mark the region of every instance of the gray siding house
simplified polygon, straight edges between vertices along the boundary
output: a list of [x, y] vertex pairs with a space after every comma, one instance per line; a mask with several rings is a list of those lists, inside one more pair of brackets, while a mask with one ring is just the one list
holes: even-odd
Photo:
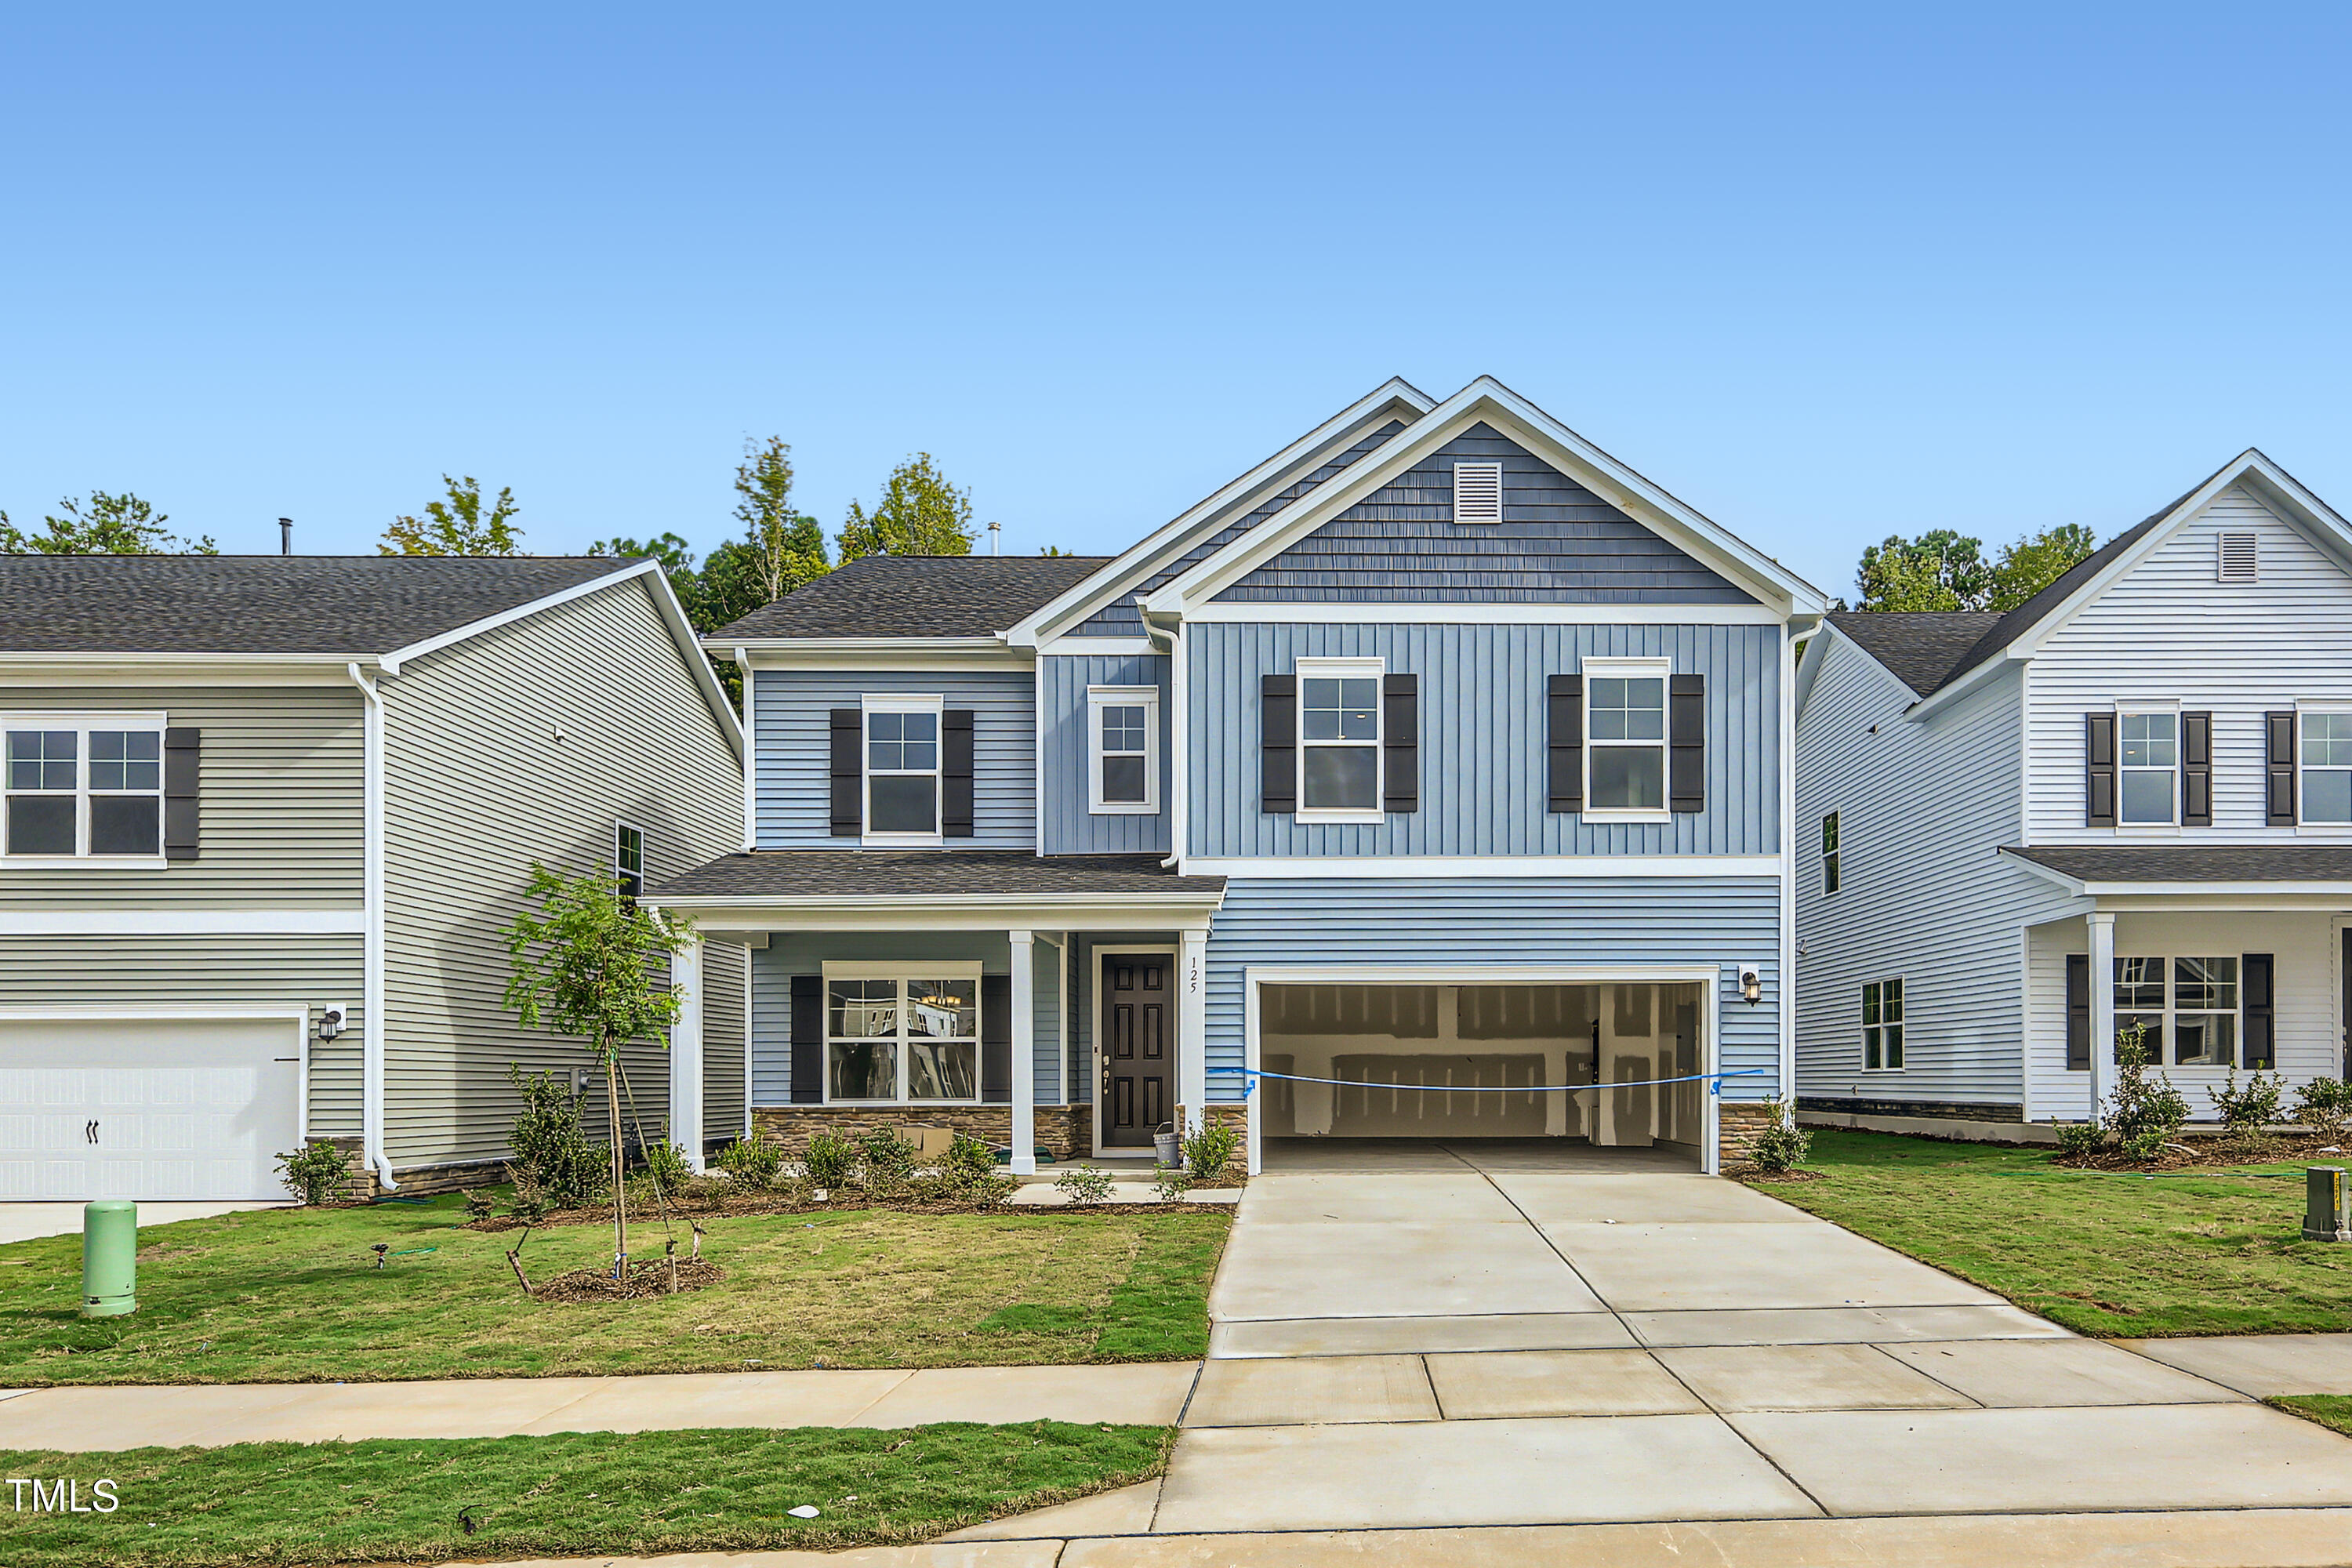
[[851, 563], [706, 641], [747, 668], [752, 763], [743, 850], [662, 885], [651, 896], [751, 950], [751, 1115], [767, 1135], [794, 1142], [818, 1125], [952, 1124], [1009, 1148], [1013, 1161], [1148, 1153], [1154, 1130], [1223, 1118], [1245, 1128], [1253, 1169], [1271, 1142], [1286, 1138], [1538, 1136], [1607, 1147], [1663, 1145], [1709, 1169], [1789, 1079], [1792, 640], [1823, 608], [1819, 593], [1493, 380], [1440, 400], [1391, 381], [1115, 558], [873, 558]]
[[[573, 873], [629, 858], [642, 879], [673, 876], [740, 843], [742, 734], [656, 565], [602, 558], [58, 557], [0, 557], [0, 1200], [282, 1197], [273, 1159], [307, 1137], [341, 1141], [376, 1188], [432, 1191], [478, 1177], [506, 1156], [510, 1063], [566, 1069], [587, 1060], [575, 1044], [519, 1028], [500, 1003], [509, 966], [499, 930], [519, 911], [533, 859]], [[746, 979], [740, 945], [711, 944], [677, 965], [690, 1005], [683, 1050], [637, 1049], [627, 1064], [646, 1136], [736, 1135], [743, 1127]]]
[[2352, 927], [2352, 535], [2340, 517], [2260, 453], [2249, 451], [2008, 614], [1833, 614], [1806, 648], [1798, 680], [1799, 944], [1798, 1089], [1807, 1119], [2008, 1137], [2050, 1136], [2033, 1125], [2085, 1119], [2112, 1089], [2114, 1033], [2137, 1025], [2199, 1117], [2214, 1114], [2203, 1089], [2252, 1068], [2299, 1080], [2346, 1070], [2347, 927]]

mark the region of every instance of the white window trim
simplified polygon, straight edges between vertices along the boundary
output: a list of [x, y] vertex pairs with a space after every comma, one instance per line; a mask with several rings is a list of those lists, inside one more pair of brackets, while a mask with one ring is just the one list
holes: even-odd
[[[985, 1028], [982, 963], [968, 961], [938, 963], [824, 961], [821, 964], [820, 1006], [824, 1009], [818, 1032], [824, 1053], [820, 1065], [822, 1100], [827, 1105], [908, 1107], [919, 1109], [982, 1105], [981, 1077], [985, 1068], [983, 1035]], [[905, 986], [917, 975], [929, 980], [972, 981], [975, 994], [974, 1097], [968, 1100], [912, 1101], [907, 1098], [907, 1047]], [[835, 1100], [830, 1094], [830, 1052], [835, 1038], [830, 1032], [830, 984], [835, 980], [894, 980], [900, 987], [900, 1023], [896, 1043], [897, 1098], [887, 1100]]]
[[[1091, 815], [1158, 815], [1160, 811], [1160, 739], [1159, 687], [1088, 686], [1087, 692], [1087, 761], [1089, 811]], [[1142, 802], [1110, 802], [1104, 799], [1101, 710], [1106, 707], [1144, 707], [1145, 742], [1144, 758], [1145, 795]]]
[[[1310, 824], [1378, 824], [1385, 821], [1385, 660], [1381, 658], [1347, 658], [1305, 657], [1294, 660], [1295, 695], [1294, 709], [1296, 763], [1296, 821]], [[1338, 745], [1362, 746], [1366, 742], [1308, 742], [1305, 736], [1306, 683], [1309, 679], [1367, 679], [1375, 682], [1375, 733], [1369, 744], [1374, 758], [1373, 805], [1368, 808], [1318, 808], [1307, 805], [1306, 765], [1308, 748]]]
[[[1587, 657], [1580, 660], [1583, 710], [1581, 722], [1585, 774], [1583, 821], [1669, 824], [1673, 819], [1671, 808], [1671, 742], [1673, 660], [1668, 658]], [[1662, 715], [1662, 736], [1654, 742], [1606, 742], [1611, 746], [1654, 746], [1660, 756], [1662, 805], [1655, 809], [1601, 808], [1593, 805], [1592, 773], [1593, 754], [1598, 748], [1591, 726], [1591, 695], [1595, 679], [1654, 678], [1661, 680], [1667, 698]]]
[[[1874, 1075], [1904, 1072], [1907, 1070], [1908, 1054], [1908, 1016], [1909, 987], [1905, 976], [1894, 975], [1872, 982], [1862, 982], [1863, 986], [1895, 984], [1901, 988], [1899, 1005], [1902, 1014], [1890, 1024], [1884, 1018], [1884, 997], [1882, 989], [1882, 1020], [1877, 1026], [1858, 1022], [1857, 1034], [1860, 1071]], [[1905, 1059], [1893, 1067], [1884, 1065], [1885, 1050], [1883, 1033], [1887, 1026], [1903, 1030], [1900, 1046]], [[1874, 1027], [1882, 1031], [1881, 1052], [1882, 1065], [1875, 1067], [1869, 1065], [1867, 1031]], [[1858, 1016], [1862, 1001], [1857, 997]]]
[[1822, 896], [1832, 897], [1843, 889], [1843, 826], [1841, 810], [1833, 809], [1822, 814], [1822, 831], [1825, 837], [1832, 830], [1831, 825], [1834, 824], [1835, 848], [1819, 847], [1818, 852], [1821, 867]]
[[[2130, 834], [2178, 835], [2180, 831], [2180, 815], [2183, 804], [2182, 760], [2184, 750], [2180, 702], [2177, 700], [2118, 702], [2115, 706], [2116, 741], [2116, 831]], [[2169, 714], [2174, 721], [2171, 798], [2171, 817], [2165, 822], [2127, 822], [2125, 817], [2126, 775], [2131, 773], [2161, 773], [2168, 770], [2158, 768], [2127, 768], [2124, 762], [2124, 724], [2127, 716]]]
[[[877, 832], [869, 826], [860, 835], [862, 847], [940, 847], [945, 839], [938, 826], [944, 805], [944, 698], [938, 694], [872, 693], [861, 695], [860, 769], [861, 822], [871, 825], [872, 817], [871, 716], [877, 713], [928, 712], [940, 717], [935, 749], [933, 830], [929, 832]], [[913, 776], [901, 773], [886, 776]]]
[[637, 836], [640, 861], [637, 870], [640, 898], [646, 883], [649, 879], [645, 863], [648, 837], [641, 826], [626, 819], [616, 819], [614, 826], [613, 866], [616, 879], [627, 874], [623, 850], [623, 838], [625, 834], [634, 833]]
[[[2305, 720], [2313, 715], [2352, 715], [2352, 703], [2338, 701], [2307, 701], [2299, 700], [2295, 706], [2297, 718], [2295, 738], [2296, 830], [2320, 837], [2340, 836], [2352, 832], [2352, 822], [2334, 821], [2309, 821], [2305, 815], [2307, 795], [2305, 774], [2309, 771], [2302, 759], [2305, 735]], [[2340, 769], [2325, 768], [2315, 771], [2326, 772], [2345, 771]]]
[[[2243, 954], [2236, 952], [2199, 952], [2183, 950], [2169, 952], [2118, 952], [2113, 956], [2117, 969], [2127, 959], [2153, 960], [2160, 963], [2165, 1000], [2159, 1010], [2124, 1005], [2119, 997], [2113, 1002], [2114, 1016], [2155, 1015], [2162, 1020], [2162, 1056], [2147, 1063], [2150, 1070], [2197, 1072], [2225, 1072], [2241, 1068], [2245, 1048]], [[2178, 1007], [2177, 962], [2183, 957], [2230, 959], [2239, 965], [2234, 986], [2238, 1005], [2228, 1009]], [[2185, 1014], [2189, 1016], [2231, 1016], [2234, 1021], [2231, 1063], [2176, 1063], [2171, 1059], [2178, 1049], [2178, 1018]], [[2107, 979], [2112, 992], [2119, 983], [2113, 972]]]
[[[0, 869], [72, 869], [159, 870], [170, 864], [162, 850], [161, 772], [160, 738], [169, 725], [167, 714], [161, 711], [38, 710], [0, 713], [0, 734], [9, 730], [77, 731], [76, 768], [76, 853], [69, 855], [6, 855], [4, 820], [0, 820]], [[89, 852], [89, 829], [90, 767], [89, 734], [91, 730], [153, 731], [159, 735], [158, 852], [151, 856], [98, 856]], [[5, 805], [5, 743], [0, 743], [0, 810]]]

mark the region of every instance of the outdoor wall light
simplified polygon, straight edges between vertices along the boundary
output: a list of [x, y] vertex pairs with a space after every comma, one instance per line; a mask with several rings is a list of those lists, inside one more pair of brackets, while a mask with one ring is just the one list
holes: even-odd
[[321, 1042], [332, 1041], [344, 1032], [346, 1026], [346, 1007], [341, 1005], [331, 1005], [321, 1008], [317, 1027], [317, 1037]]
[[1751, 1005], [1760, 1003], [1761, 988], [1760, 971], [1754, 964], [1741, 964], [1738, 973], [1739, 992], [1745, 1002]]

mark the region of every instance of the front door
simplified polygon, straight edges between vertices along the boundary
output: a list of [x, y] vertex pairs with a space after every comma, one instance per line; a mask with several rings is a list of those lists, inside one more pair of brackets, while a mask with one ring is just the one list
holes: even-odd
[[1100, 1147], [1150, 1145], [1154, 1131], [1172, 1120], [1174, 1090], [1172, 957], [1162, 953], [1107, 955], [1102, 961], [1101, 1091], [1097, 1105], [1097, 1142]]

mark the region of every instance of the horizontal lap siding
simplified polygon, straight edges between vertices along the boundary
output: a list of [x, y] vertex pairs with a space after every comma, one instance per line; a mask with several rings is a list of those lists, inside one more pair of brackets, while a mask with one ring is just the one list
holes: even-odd
[[[1799, 916], [1798, 1089], [1802, 1095], [2015, 1105], [2022, 1100], [2021, 921], [2057, 901], [2050, 886], [1996, 848], [2018, 839], [2019, 685], [2012, 674], [1920, 723], [1905, 718], [1913, 693], [1848, 641], [1833, 637], [1800, 718], [1796, 833]], [[1898, 1072], [1862, 1072], [1861, 985], [1895, 977], [1904, 981], [1906, 1068]], [[1823, 895], [1821, 819], [1833, 810], [1841, 815], [1842, 889]]]
[[[1208, 944], [1207, 1050], [1212, 1100], [1239, 1100], [1245, 1050], [1244, 973], [1252, 965], [1706, 965], [1719, 969], [1717, 1002], [1723, 1068], [1756, 1072], [1726, 1083], [1727, 1099], [1759, 1100], [1777, 1091], [1781, 984], [1778, 881], [1769, 878], [1628, 879], [1237, 879], [1230, 883]], [[1737, 965], [1759, 964], [1765, 999], [1752, 1007], [1738, 999]]]
[[[92, 936], [0, 937], [0, 1006], [105, 1005], [147, 1008], [303, 1007], [310, 1012], [312, 1036], [322, 1008], [336, 1004], [347, 1006], [346, 1031], [333, 1042], [310, 1041], [310, 1131], [320, 1137], [355, 1135], [360, 1131], [360, 1039], [367, 1025], [362, 1005], [362, 939], [349, 937], [211, 937]], [[124, 1033], [136, 1032], [137, 1023], [125, 1022]]]
[[[387, 1140], [394, 1165], [502, 1158], [515, 1103], [507, 1066], [569, 1069], [591, 1060], [580, 1040], [520, 1026], [501, 999], [512, 970], [501, 931], [530, 906], [524, 892], [535, 860], [571, 876], [614, 863], [615, 821], [625, 818], [646, 832], [648, 880], [658, 883], [740, 847], [740, 765], [643, 584], [633, 581], [509, 625], [415, 661], [382, 683], [386, 707], [386, 833]], [[635, 1111], [649, 1137], [667, 1115], [667, 1048], [641, 1043], [623, 1056]], [[740, 996], [713, 989], [705, 999], [722, 1030]], [[601, 1089], [587, 1107], [593, 1123], [604, 1114]]]
[[[1172, 710], [1166, 656], [1047, 656], [1039, 660], [1039, 684], [1044, 710], [1042, 719], [1045, 854], [1168, 853], [1171, 770], [1168, 729]], [[1151, 815], [1095, 815], [1089, 811], [1091, 754], [1087, 688], [1097, 686], [1156, 687], [1160, 692], [1158, 723], [1160, 813]]]
[[1034, 676], [1026, 669], [998, 672], [943, 673], [759, 670], [753, 711], [758, 752], [758, 843], [763, 848], [857, 846], [857, 837], [832, 836], [830, 813], [830, 710], [857, 707], [865, 694], [915, 693], [940, 695], [945, 707], [974, 712], [974, 838], [954, 842], [964, 847], [1033, 847], [1035, 842], [1035, 755]]
[[[1200, 624], [1186, 632], [1191, 668], [1190, 853], [1207, 857], [1333, 855], [1769, 854], [1778, 851], [1780, 627], [1675, 625], [1314, 624], [1223, 622]], [[1299, 657], [1383, 657], [1391, 672], [1419, 676], [1420, 810], [1371, 824], [1309, 824], [1259, 810], [1260, 676], [1290, 673]], [[1584, 657], [1670, 657], [1675, 671], [1706, 677], [1706, 808], [1661, 824], [1592, 823], [1548, 810], [1547, 677], [1576, 672]]]
[[164, 713], [168, 725], [200, 729], [200, 856], [157, 870], [10, 869], [0, 880], [0, 910], [360, 909], [363, 901], [363, 714], [355, 687], [0, 689], [0, 711], [99, 710]]
[[[2352, 578], [2336, 562], [2241, 487], [2226, 491], [2052, 636], [2032, 662], [2029, 682], [2032, 843], [2117, 843], [2116, 830], [2084, 826], [2084, 714], [2140, 700], [2213, 712], [2213, 826], [2168, 833], [2159, 842], [2287, 842], [2295, 837], [2264, 826], [2264, 711], [2294, 708], [2298, 700], [2352, 702]], [[2225, 530], [2259, 535], [2260, 582], [2227, 584], [2216, 583], [2217, 535]], [[2125, 841], [2148, 842], [2145, 835], [2126, 834]]]

